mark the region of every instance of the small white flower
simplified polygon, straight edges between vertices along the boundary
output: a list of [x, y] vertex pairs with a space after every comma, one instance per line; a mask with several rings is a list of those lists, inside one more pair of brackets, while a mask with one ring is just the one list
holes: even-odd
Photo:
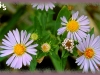
[[73, 50], [72, 50], [74, 47], [74, 40], [70, 39], [67, 39], [67, 38], [62, 42], [62, 46], [66, 47], [64, 48], [66, 49], [71, 53], [73, 53]]
[[61, 17], [62, 22], [60, 23], [65, 27], [62, 27], [57, 30], [59, 32], [56, 34], [60, 35], [64, 33], [66, 31], [68, 31], [67, 38], [70, 38], [75, 40], [75, 41], [79, 40], [79, 41], [83, 39], [81, 38], [85, 38], [87, 36], [86, 32], [90, 31], [90, 26], [88, 25], [89, 23], [89, 19], [88, 21], [87, 16], [82, 15], [82, 16], [78, 18], [78, 16], [79, 12], [77, 11], [76, 13], [72, 14], [72, 18], [68, 21], [67, 20], [65, 17], [66, 16]]
[[100, 71], [98, 67], [98, 66], [100, 63], [100, 36], [96, 36], [98, 37], [94, 38], [94, 33], [90, 38], [90, 34], [88, 34], [85, 40], [84, 38], [82, 42], [81, 40], [78, 45], [75, 46], [79, 49], [78, 50], [84, 55], [82, 55], [78, 58], [76, 60], [77, 65], [80, 65], [80, 69], [83, 69], [83, 72], [88, 72], [90, 69], [94, 74], [96, 70]]
[[22, 30], [20, 34], [17, 28], [16, 30], [11, 31], [13, 32], [9, 31], [8, 36], [5, 35], [5, 38], [7, 39], [1, 39], [3, 40], [2, 44], [5, 46], [0, 46], [0, 47], [4, 49], [5, 50], [0, 51], [1, 55], [0, 56], [3, 57], [8, 55], [12, 55], [11, 56], [7, 61], [6, 64], [11, 67], [15, 69], [19, 69], [23, 66], [21, 65], [27, 66], [25, 65], [30, 65], [30, 63], [32, 59], [31, 55], [29, 54], [36, 55], [36, 51], [38, 51], [34, 48], [38, 46], [38, 44], [31, 45], [33, 41], [33, 40], [28, 41], [30, 37], [31, 34], [27, 34], [27, 32]]
[[37, 9], [39, 9], [44, 10], [44, 8], [47, 12], [49, 8], [53, 10], [53, 9], [55, 6], [53, 3], [49, 2], [45, 2], [43, 3], [35, 3], [31, 4], [34, 6], [31, 7], [34, 7], [32, 8], [37, 7]]

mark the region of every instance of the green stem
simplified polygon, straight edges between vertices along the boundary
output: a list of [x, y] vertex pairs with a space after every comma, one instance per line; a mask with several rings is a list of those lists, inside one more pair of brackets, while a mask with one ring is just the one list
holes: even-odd
[[59, 56], [53, 53], [52, 52], [52, 56], [51, 54], [50, 57], [54, 66], [57, 72], [58, 70], [58, 72], [61, 71], [59, 72], [63, 71], [60, 58], [59, 57]]

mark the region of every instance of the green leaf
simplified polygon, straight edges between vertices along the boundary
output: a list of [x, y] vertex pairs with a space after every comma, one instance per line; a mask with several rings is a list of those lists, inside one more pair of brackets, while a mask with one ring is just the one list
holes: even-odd
[[62, 58], [65, 54], [66, 50], [62, 50], [62, 56], [61, 56]]
[[54, 14], [54, 11], [49, 9], [47, 13], [50, 14]]
[[30, 71], [34, 71], [36, 68], [37, 63], [36, 56], [33, 56], [33, 58], [30, 64]]
[[69, 56], [69, 52], [65, 50], [63, 50], [62, 53], [62, 57], [65, 58]]
[[59, 47], [60, 46], [56, 45], [55, 53], [58, 54], [59, 48]]
[[62, 69], [64, 70], [66, 66], [67, 60], [68, 55], [69, 57], [69, 52], [65, 50], [62, 51], [61, 61]]
[[73, 55], [77, 57], [78, 55], [77, 48], [75, 46], [73, 50]]
[[14, 27], [16, 23], [17, 23], [19, 19], [24, 13], [26, 9], [26, 6], [22, 6], [24, 7], [19, 8], [15, 14], [13, 15], [11, 19], [5, 27], [1, 30], [0, 34], [3, 34], [1, 35], [0, 35], [0, 39], [2, 39], [7, 32]]
[[42, 38], [41, 42], [47, 42], [50, 37], [50, 33], [46, 31], [42, 31], [43, 33], [42, 37], [41, 40]]
[[94, 34], [94, 26], [90, 31], [89, 33], [90, 35]]
[[0, 57], [0, 62], [6, 59], [7, 57], [8, 56], [4, 57]]
[[27, 31], [30, 32], [36, 32], [40, 34], [41, 34], [42, 28], [40, 24], [40, 22], [37, 16], [33, 16], [32, 14], [31, 19], [32, 17], [31, 21], [33, 22], [33, 25], [28, 28]]
[[52, 51], [52, 56], [51, 54], [49, 55], [55, 68], [58, 72], [61, 71], [62, 71], [61, 61], [59, 56], [53, 52]]
[[64, 70], [66, 66], [67, 62], [67, 56], [66, 58], [62, 58], [61, 60], [62, 66], [63, 71]]
[[59, 13], [58, 13], [56, 21], [56, 24], [54, 28], [54, 32], [57, 33], [57, 29], [61, 27], [61, 19], [60, 18], [64, 16], [65, 16], [68, 21], [71, 15], [71, 13], [66, 6], [63, 6]]
[[43, 12], [43, 14], [41, 16], [41, 20], [43, 31], [46, 27], [47, 19], [47, 16], [45, 12]]
[[48, 22], [46, 26], [46, 30], [50, 30], [53, 35], [54, 31], [54, 28], [56, 24], [56, 21], [48, 20], [51, 22]]
[[45, 53], [40, 51], [37, 56], [37, 59], [39, 59], [47, 54], [45, 54]]

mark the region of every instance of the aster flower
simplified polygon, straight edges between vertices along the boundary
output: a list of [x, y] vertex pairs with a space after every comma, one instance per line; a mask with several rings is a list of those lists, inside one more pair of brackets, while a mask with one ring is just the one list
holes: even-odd
[[78, 58], [76, 60], [77, 65], [80, 65], [80, 69], [83, 69], [83, 72], [88, 72], [90, 69], [94, 74], [96, 70], [99, 71], [98, 64], [100, 64], [100, 36], [96, 36], [98, 37], [94, 38], [94, 33], [90, 38], [90, 34], [88, 34], [85, 40], [84, 38], [82, 42], [81, 40], [78, 45], [75, 46], [79, 49], [78, 50], [83, 54]]
[[27, 34], [27, 32], [22, 30], [20, 34], [17, 28], [16, 30], [11, 31], [13, 32], [9, 31], [8, 35], [5, 35], [5, 38], [7, 39], [1, 39], [3, 40], [2, 44], [4, 45], [2, 46], [0, 46], [0, 47], [4, 49], [5, 50], [0, 51], [1, 55], [0, 56], [2, 57], [10, 55], [12, 56], [7, 60], [6, 64], [11, 67], [15, 69], [19, 69], [23, 66], [21, 65], [27, 66], [25, 65], [30, 65], [30, 63], [32, 59], [31, 55], [29, 54], [36, 55], [36, 51], [38, 51], [34, 48], [38, 46], [38, 44], [31, 45], [33, 41], [33, 40], [28, 41], [30, 37], [31, 34]]
[[52, 11], [55, 6], [53, 3], [49, 2], [45, 2], [43, 3], [35, 3], [31, 4], [34, 6], [31, 7], [34, 7], [32, 8], [37, 7], [37, 9], [39, 9], [44, 10], [44, 8], [47, 12], [49, 10], [47, 9], [52, 9]]
[[67, 38], [62, 42], [62, 46], [66, 47], [64, 48], [66, 49], [71, 53], [73, 53], [73, 50], [72, 50], [74, 47], [74, 40], [70, 39], [67, 39]]
[[82, 16], [78, 18], [78, 16], [79, 12], [77, 11], [76, 13], [72, 14], [72, 18], [68, 21], [67, 20], [65, 17], [66, 16], [61, 17], [62, 22], [60, 23], [65, 27], [62, 27], [57, 30], [59, 32], [56, 34], [60, 35], [64, 33], [66, 30], [68, 32], [67, 37], [68, 38], [76, 40], [75, 41], [79, 40], [79, 41], [83, 39], [81, 38], [85, 38], [87, 34], [85, 33], [89, 31], [90, 31], [90, 26], [88, 25], [89, 23], [89, 19], [88, 21], [87, 16], [82, 15]]

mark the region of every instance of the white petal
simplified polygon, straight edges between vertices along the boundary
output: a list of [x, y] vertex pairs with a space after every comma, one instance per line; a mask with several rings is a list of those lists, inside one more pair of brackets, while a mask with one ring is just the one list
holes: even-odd
[[25, 53], [22, 57], [22, 61], [24, 65], [25, 67], [27, 63], [26, 60]]
[[85, 57], [84, 63], [85, 63], [83, 71], [86, 72], [88, 72], [89, 66], [89, 62]]
[[80, 50], [81, 52], [85, 52], [84, 51], [81, 46], [80, 44], [75, 46], [79, 49], [77, 50]]
[[32, 6], [33, 8], [37, 6], [39, 4], [35, 3], [31, 5], [34, 5]]
[[32, 51], [37, 52], [37, 50], [35, 49], [29, 49], [26, 51], [34, 52]]
[[67, 24], [63, 22], [60, 22], [62, 23], [60, 24], [65, 26]]
[[80, 45], [82, 49], [82, 51], [85, 51], [86, 47], [85, 47], [83, 42], [79, 42]]
[[13, 54], [6, 62], [7, 65], [9, 66], [12, 62], [15, 57], [15, 54]]
[[95, 68], [95, 69], [99, 71], [99, 69], [96, 64], [92, 59], [91, 61], [93, 64]]
[[92, 47], [96, 42], [98, 42], [98, 41], [100, 37], [98, 35], [93, 41], [91, 44]]
[[76, 38], [79, 40], [77, 41], [81, 41], [82, 40], [76, 32], [75, 31]]
[[79, 17], [77, 21], [80, 22], [84, 17], [84, 15], [80, 16], [82, 17]]
[[84, 32], [89, 32], [90, 30], [91, 29], [81, 28], [80, 26], [80, 30]]
[[68, 23], [68, 22], [65, 16], [64, 16], [60, 18], [63, 22]]
[[77, 21], [80, 22], [86, 19], [88, 17], [83, 15], [80, 17], [79, 17]]
[[12, 50], [6, 49], [8, 50], [4, 50], [0, 51], [0, 53], [5, 53], [3, 54], [8, 53], [10, 52], [13, 53], [13, 50]]
[[68, 39], [71, 38], [71, 34], [72, 33], [68, 32], [67, 37]]
[[95, 57], [94, 58], [93, 60], [98, 64], [100, 64], [100, 60]]
[[92, 41], [93, 43], [94, 37], [94, 33], [91, 37], [89, 45], [91, 45]]
[[33, 44], [35, 45], [31, 45], [26, 48], [28, 49], [33, 49], [33, 48], [38, 46], [38, 44]]
[[34, 47], [37, 47], [39, 45], [37, 44], [35, 44], [30, 46]]
[[13, 46], [8, 40], [4, 39], [2, 39], [3, 41], [4, 42], [8, 45]]
[[10, 30], [8, 34], [9, 40], [11, 40], [14, 44], [12, 45], [15, 45], [17, 43], [15, 38], [12, 32]]
[[89, 60], [90, 67], [90, 71], [91, 69], [92, 73], [95, 73], [95, 70], [93, 65], [91, 61], [92, 60]]
[[78, 16], [79, 12], [78, 11], [72, 15], [72, 20], [76, 20]]
[[63, 28], [60, 28], [56, 31], [58, 31], [57, 35], [61, 35], [62, 34], [66, 31], [66, 27], [61, 27]]
[[25, 56], [29, 62], [33, 59], [32, 58], [29, 54], [25, 53]]
[[84, 59], [84, 57], [82, 56], [78, 64], [76, 65], [81, 65], [83, 63]]
[[83, 62], [80, 67], [81, 70], [83, 68], [85, 64], [84, 61]]
[[34, 40], [31, 40], [25, 44], [25, 46], [29, 46], [33, 41]]
[[73, 41], [73, 33], [71, 33], [71, 38]]
[[86, 41], [87, 40], [83, 39], [83, 44], [86, 49]]
[[86, 37], [88, 35], [86, 33], [80, 30], [77, 31], [79, 32], [77, 32], [82, 39]]
[[90, 34], [88, 34], [86, 40], [86, 45], [88, 49], [89, 46], [90, 38]]
[[18, 57], [15, 57], [15, 58], [11, 64], [12, 69], [13, 68], [17, 68], [14, 66], [16, 66], [18, 59]]
[[20, 69], [22, 66], [22, 57], [18, 57], [18, 60], [16, 64], [16, 69]]
[[13, 30], [13, 33], [18, 44], [19, 42], [20, 44], [20, 37], [19, 32], [16, 28], [16, 30]]
[[27, 49], [27, 52], [31, 54], [36, 55], [36, 51], [38, 50], [35, 49]]
[[96, 53], [95, 57], [98, 59], [100, 59], [100, 53], [98, 56]]
[[1, 46], [0, 47], [1, 48], [6, 49], [10, 49], [10, 51], [13, 47]]
[[79, 25], [88, 25], [90, 22], [87, 20], [79, 22]]
[[29, 54], [25, 53], [25, 56], [27, 65], [30, 65], [30, 60], [31, 62], [32, 58]]
[[75, 33], [73, 33], [73, 37], [76, 42], [77, 40]]
[[5, 37], [11, 44], [15, 45], [17, 43], [13, 41], [13, 38], [9, 38], [9, 37], [5, 35]]
[[0, 55], [2, 57], [9, 55], [13, 53], [13, 51], [7, 51], [7, 52]]
[[44, 4], [41, 4], [41, 10], [45, 9], [44, 8]]
[[26, 43], [29, 39], [31, 34], [28, 34], [24, 41], [26, 41], [23, 43]]
[[50, 1], [48, 4], [50, 8], [51, 9], [52, 9], [56, 6], [52, 3]]
[[37, 7], [37, 9], [41, 9], [42, 11], [41, 7], [42, 9], [42, 5], [40, 3]]
[[89, 26], [80, 26], [80, 29], [84, 28], [85, 29], [89, 29], [91, 27]]
[[23, 45], [24, 43], [25, 45], [24, 40], [26, 37], [27, 32], [22, 30], [21, 33], [21, 42]]
[[12, 46], [4, 42], [2, 42], [2, 44], [8, 47], [12, 47]]
[[20, 35], [18, 29], [16, 29], [16, 33], [18, 41], [19, 44], [20, 42]]
[[45, 10], [48, 11], [49, 7], [48, 5], [45, 5]]
[[79, 63], [81, 60], [82, 59], [85, 57], [83, 55], [81, 56], [80, 57], [76, 59], [76, 63]]

